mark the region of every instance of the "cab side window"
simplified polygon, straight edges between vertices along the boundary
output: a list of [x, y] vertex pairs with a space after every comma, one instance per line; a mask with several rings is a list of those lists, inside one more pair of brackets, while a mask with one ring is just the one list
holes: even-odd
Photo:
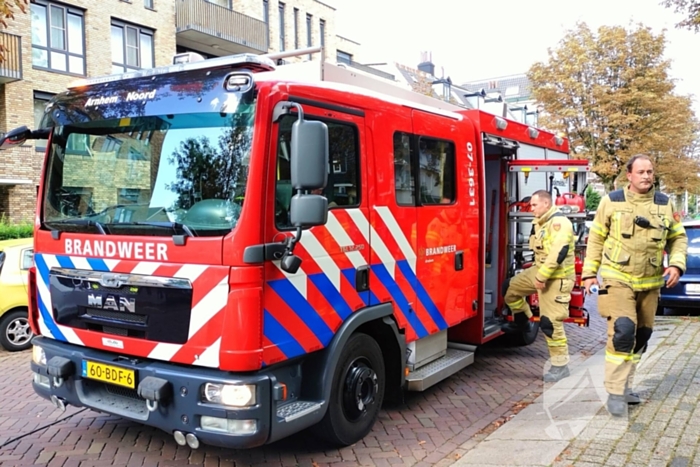
[[[318, 192], [328, 199], [329, 209], [358, 207], [360, 203], [360, 191], [359, 187], [360, 177], [358, 131], [357, 126], [343, 122], [318, 119], [322, 121], [328, 126], [329, 150], [328, 182], [326, 188]], [[291, 183], [290, 155], [291, 126], [297, 119], [296, 115], [286, 115], [280, 121], [277, 151], [276, 184], [275, 201], [275, 221], [278, 229], [286, 229], [291, 228], [289, 221], [289, 208], [293, 191]], [[310, 120], [315, 119], [307, 114], [306, 118]]]
[[393, 136], [394, 158], [394, 179], [397, 205], [410, 206], [449, 204], [455, 201], [456, 195], [456, 188], [455, 144], [451, 141], [410, 134], [403, 132], [396, 132]]
[[419, 137], [420, 195], [421, 204], [451, 204], [455, 199], [455, 146], [453, 142], [424, 137]]

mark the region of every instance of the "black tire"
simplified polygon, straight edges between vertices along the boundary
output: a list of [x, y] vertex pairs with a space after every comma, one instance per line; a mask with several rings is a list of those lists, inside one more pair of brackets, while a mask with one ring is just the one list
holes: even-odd
[[539, 322], [531, 322], [530, 330], [526, 332], [522, 332], [515, 334], [510, 335], [511, 341], [515, 346], [526, 346], [532, 344], [536, 340], [540, 326]]
[[351, 336], [342, 352], [333, 377], [329, 406], [323, 419], [313, 429], [316, 435], [336, 446], [348, 446], [361, 440], [369, 433], [377, 419], [384, 397], [386, 381], [385, 374], [385, 367], [380, 347], [373, 338], [366, 334], [358, 333]]
[[17, 310], [6, 314], [0, 318], [0, 345], [9, 351], [14, 352], [28, 349], [31, 345], [31, 341], [33, 334], [29, 325], [27, 310]]

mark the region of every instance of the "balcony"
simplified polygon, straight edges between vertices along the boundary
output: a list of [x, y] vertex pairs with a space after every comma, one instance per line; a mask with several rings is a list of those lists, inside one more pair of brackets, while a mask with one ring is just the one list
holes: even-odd
[[268, 24], [260, 20], [204, 0], [176, 0], [176, 39], [177, 45], [196, 50], [212, 55], [218, 56], [241, 53], [250, 53], [259, 54], [268, 52], [269, 44]]
[[22, 66], [21, 43], [21, 37], [8, 33], [0, 32], [0, 47], [4, 59], [0, 64], [0, 84], [8, 83], [22, 79]]

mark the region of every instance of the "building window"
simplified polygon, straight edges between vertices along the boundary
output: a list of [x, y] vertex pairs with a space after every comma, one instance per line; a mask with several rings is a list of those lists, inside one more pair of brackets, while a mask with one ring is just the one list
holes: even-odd
[[111, 28], [112, 64], [112, 73], [119, 73], [144, 68], [153, 68], [154, 62], [153, 31], [148, 29], [119, 22], [113, 20]]
[[321, 19], [319, 23], [320, 27], [320, 43], [321, 47], [325, 47], [325, 24], [326, 26], [325, 20]]
[[267, 24], [269, 24], [269, 1], [267, 0], [263, 0], [263, 21]]
[[154, 8], [154, 0], [144, 0], [144, 6], [145, 8], [153, 10]]
[[294, 45], [295, 49], [299, 49], [299, 36], [298, 32], [299, 28], [299, 10], [298, 8], [294, 8], [294, 25], [293, 23], [294, 29], [293, 33], [294, 35]]
[[33, 66], [57, 71], [80, 75], [85, 75], [85, 51], [84, 43], [85, 39], [83, 15], [83, 11], [74, 8], [40, 0], [31, 3], [32, 55]]
[[[50, 100], [55, 95], [48, 93], [35, 91], [33, 98], [34, 120], [34, 128], [37, 129], [41, 128], [42, 119], [43, 119], [46, 107]], [[36, 151], [45, 152], [46, 146], [46, 140], [40, 140], [36, 140], [35, 145]]]
[[[323, 120], [328, 127], [328, 147], [331, 158], [329, 162], [332, 168], [328, 175], [328, 183], [322, 193], [328, 200], [329, 208], [336, 209], [358, 207], [360, 203], [360, 177], [359, 140], [357, 127], [350, 123]], [[277, 170], [275, 217], [276, 223], [279, 229], [288, 229], [292, 227], [289, 222], [289, 209], [293, 192], [291, 184], [291, 170], [289, 158], [290, 151], [291, 129], [298, 117], [291, 115], [286, 115], [280, 121], [279, 126]], [[307, 120], [315, 117], [306, 116]]]
[[336, 59], [338, 63], [342, 63], [351, 64], [352, 62], [352, 54], [347, 53], [340, 50], [337, 50], [336, 57]]
[[[311, 47], [312, 45], [312, 15], [308, 14], [306, 16], [306, 20], [307, 42], [307, 47]], [[312, 54], [307, 55], [310, 61], [312, 58]]]
[[279, 35], [279, 50], [284, 52], [285, 48], [285, 20], [284, 16], [285, 10], [285, 4], [280, 2], [279, 5], [279, 30], [280, 28]]

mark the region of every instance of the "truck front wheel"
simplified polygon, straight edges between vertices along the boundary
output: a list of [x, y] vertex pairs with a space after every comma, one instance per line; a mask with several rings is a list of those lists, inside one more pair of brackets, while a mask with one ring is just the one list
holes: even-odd
[[361, 332], [351, 336], [343, 350], [334, 373], [328, 410], [320, 423], [314, 428], [317, 435], [336, 445], [345, 446], [352, 444], [362, 439], [369, 433], [377, 418], [383, 401], [385, 389], [385, 367], [380, 347], [372, 337]]

